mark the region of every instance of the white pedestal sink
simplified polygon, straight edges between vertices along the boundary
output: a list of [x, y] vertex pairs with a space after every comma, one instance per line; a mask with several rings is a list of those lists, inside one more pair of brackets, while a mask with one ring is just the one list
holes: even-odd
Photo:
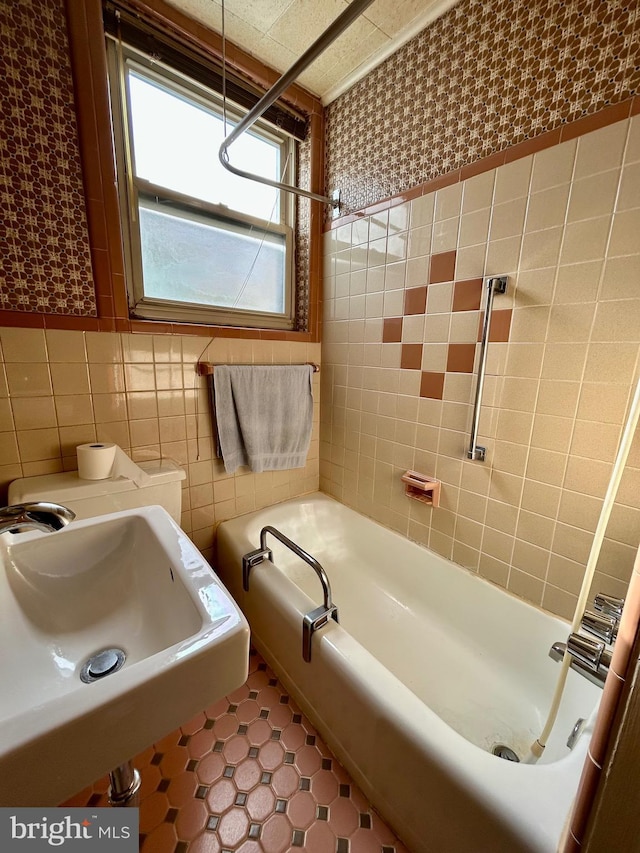
[[[31, 532], [0, 537], [0, 806], [54, 806], [132, 757], [247, 680], [249, 626], [237, 606], [191, 541], [162, 508], [154, 506], [74, 522], [56, 533]], [[79, 679], [83, 665], [92, 656], [108, 648], [122, 649], [126, 658], [121, 668], [87, 684]]]

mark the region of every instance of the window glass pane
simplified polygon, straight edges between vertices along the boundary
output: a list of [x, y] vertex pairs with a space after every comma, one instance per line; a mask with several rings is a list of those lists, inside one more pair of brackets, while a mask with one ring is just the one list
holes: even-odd
[[254, 226], [215, 220], [193, 212], [186, 213], [165, 203], [145, 199], [140, 201], [139, 216], [145, 296], [222, 307], [278, 313], [285, 313], [285, 238], [283, 234], [267, 232]]
[[[134, 71], [128, 73], [132, 121], [132, 133], [136, 176], [155, 184], [215, 204], [223, 204], [231, 209], [269, 221], [280, 221], [279, 192], [272, 188], [235, 176], [223, 168], [218, 159], [218, 150], [226, 135], [222, 116]], [[229, 149], [231, 163], [236, 167], [280, 181], [280, 144], [264, 139], [249, 131], [244, 133]], [[234, 125], [227, 123], [228, 133]]]

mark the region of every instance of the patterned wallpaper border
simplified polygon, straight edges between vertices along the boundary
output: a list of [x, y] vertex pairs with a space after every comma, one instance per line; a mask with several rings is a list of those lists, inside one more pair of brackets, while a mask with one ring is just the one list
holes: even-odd
[[574, 121], [631, 98], [640, 91], [640, 4], [615, 0], [463, 0], [326, 109], [327, 189], [341, 188], [345, 213], [371, 205]]

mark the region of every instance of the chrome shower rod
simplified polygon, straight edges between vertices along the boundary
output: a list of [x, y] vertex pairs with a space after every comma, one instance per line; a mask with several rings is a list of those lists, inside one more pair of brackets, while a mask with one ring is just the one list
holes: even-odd
[[229, 162], [228, 148], [238, 137], [252, 126], [314, 60], [318, 58], [355, 19], [372, 4], [373, 0], [354, 0], [348, 6], [289, 69], [274, 84], [235, 127], [222, 143], [219, 150], [219, 159], [224, 168], [236, 175], [313, 200], [336, 206], [336, 201], [329, 197], [311, 192], [288, 184], [275, 181], [234, 167]]

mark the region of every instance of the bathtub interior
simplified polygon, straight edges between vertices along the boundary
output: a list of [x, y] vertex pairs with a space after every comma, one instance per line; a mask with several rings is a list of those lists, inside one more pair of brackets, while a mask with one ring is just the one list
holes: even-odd
[[[560, 666], [547, 656], [552, 642], [565, 639], [569, 631], [567, 623], [531, 606], [465, 570], [321, 495], [296, 500], [295, 512], [286, 504], [269, 508], [269, 522], [319, 560], [330, 577], [334, 601], [339, 607], [340, 625], [409, 690], [462, 737], [489, 753], [501, 743], [523, 756], [544, 725]], [[570, 754], [566, 741], [578, 719], [593, 716], [602, 691], [571, 671], [557, 721], [540, 763], [553, 763]], [[320, 583], [311, 569], [272, 537], [267, 542], [273, 553], [274, 566], [264, 565], [253, 572], [280, 571], [308, 597], [310, 610], [322, 601]], [[252, 549], [257, 546], [264, 516], [247, 517], [245, 530]]]

